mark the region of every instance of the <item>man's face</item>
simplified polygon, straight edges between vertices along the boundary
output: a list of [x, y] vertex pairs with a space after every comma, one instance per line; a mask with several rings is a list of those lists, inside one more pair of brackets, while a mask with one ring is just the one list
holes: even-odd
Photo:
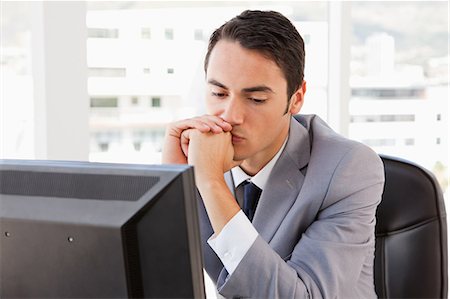
[[283, 143], [288, 133], [290, 121], [290, 113], [285, 113], [288, 104], [287, 93], [287, 82], [281, 70], [274, 61], [270, 60], [257, 51], [243, 48], [239, 43], [221, 39], [216, 45], [211, 52], [207, 69], [207, 87], [206, 104], [208, 113], [222, 118], [232, 125], [232, 141], [235, 153], [234, 160], [244, 160], [241, 167], [250, 174], [256, 173], [271, 160]]

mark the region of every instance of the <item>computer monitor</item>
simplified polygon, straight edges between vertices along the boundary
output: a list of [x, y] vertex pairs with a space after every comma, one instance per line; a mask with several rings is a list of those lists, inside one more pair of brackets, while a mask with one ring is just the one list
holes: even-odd
[[146, 165], [14, 160], [0, 160], [0, 297], [81, 298], [205, 298], [195, 184], [192, 167], [184, 165]]

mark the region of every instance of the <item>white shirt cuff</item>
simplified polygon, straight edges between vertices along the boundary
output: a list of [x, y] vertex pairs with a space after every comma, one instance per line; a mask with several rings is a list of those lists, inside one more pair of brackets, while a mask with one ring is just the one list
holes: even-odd
[[209, 245], [215, 252], [218, 256], [229, 274], [230, 276], [232, 274], [258, 236], [258, 233], [242, 210], [241, 210], [226, 224], [218, 235], [211, 236], [207, 241]]

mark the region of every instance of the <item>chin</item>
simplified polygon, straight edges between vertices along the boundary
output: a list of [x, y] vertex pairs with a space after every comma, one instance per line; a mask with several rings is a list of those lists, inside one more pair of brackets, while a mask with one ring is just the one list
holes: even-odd
[[240, 151], [235, 148], [234, 157], [233, 155], [233, 160], [238, 161], [242, 161], [247, 159], [251, 157], [253, 153], [252, 153], [248, 151]]
[[240, 153], [236, 153], [236, 151], [233, 157], [233, 160], [236, 161], [241, 161], [246, 159], [247, 158], [249, 157]]

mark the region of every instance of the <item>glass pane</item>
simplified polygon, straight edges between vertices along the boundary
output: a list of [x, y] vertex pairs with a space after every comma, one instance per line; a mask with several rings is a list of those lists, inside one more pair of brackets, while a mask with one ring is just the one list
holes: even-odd
[[[328, 55], [327, 32], [327, 2], [239, 1], [156, 2], [152, 1], [120, 2], [87, 2], [86, 24], [88, 29], [87, 54], [89, 71], [88, 90], [91, 100], [90, 127], [90, 161], [97, 161], [159, 163], [165, 127], [171, 121], [203, 114], [204, 82], [203, 61], [209, 37], [213, 30], [246, 9], [276, 10], [286, 15], [293, 22], [305, 39], [306, 57], [305, 79], [308, 83], [307, 99], [302, 113], [317, 113], [326, 119], [327, 87], [327, 63]], [[120, 135], [101, 133], [115, 131], [120, 131]], [[138, 103], [132, 101], [136, 97], [143, 99]]]
[[448, 52], [449, 39], [448, 26], [448, 2], [425, 1], [405, 2], [369, 2], [352, 2], [352, 35], [351, 89], [349, 137], [364, 142], [380, 153], [396, 156], [411, 160], [433, 171], [445, 192], [448, 185], [448, 68], [449, 59]]
[[6, 2], [2, 1], [1, 8], [1, 45], [0, 58], [1, 68], [0, 73], [1, 82], [0, 99], [0, 158], [34, 158], [33, 101], [33, 92], [31, 42], [31, 9], [27, 2]]

